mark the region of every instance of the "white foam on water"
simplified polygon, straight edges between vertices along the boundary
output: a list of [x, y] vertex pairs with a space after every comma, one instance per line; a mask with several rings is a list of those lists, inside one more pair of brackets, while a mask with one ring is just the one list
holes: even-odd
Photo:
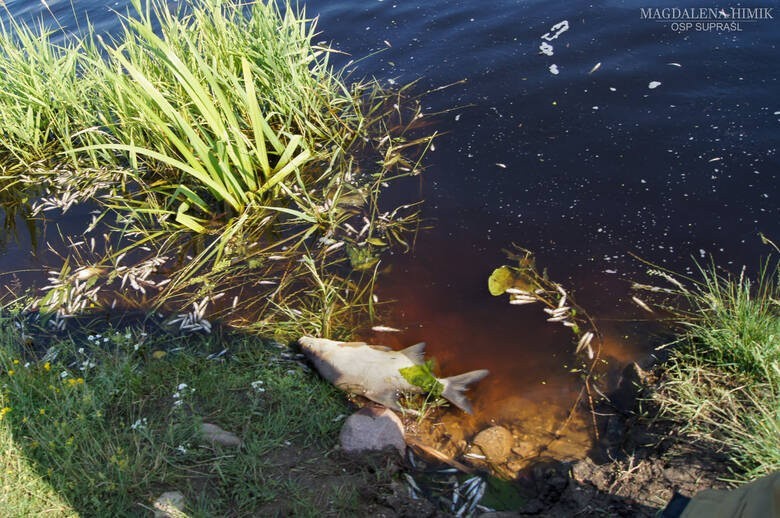
[[551, 42], [569, 29], [569, 24], [567, 20], [562, 20], [551, 27], [549, 32], [544, 34], [541, 38]]
[[554, 52], [553, 46], [546, 42], [542, 42], [539, 48], [542, 54], [549, 56], [553, 56]]

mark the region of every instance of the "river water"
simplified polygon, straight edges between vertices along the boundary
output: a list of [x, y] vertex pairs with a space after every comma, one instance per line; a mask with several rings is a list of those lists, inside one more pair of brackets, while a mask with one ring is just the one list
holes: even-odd
[[[381, 323], [402, 329], [403, 333], [365, 333], [368, 340], [398, 346], [424, 341], [446, 375], [486, 366], [492, 373], [472, 394], [476, 410], [473, 427], [503, 421], [525, 422], [528, 435], [534, 425], [549, 431], [559, 426], [579, 391], [579, 378], [569, 372], [573, 364], [571, 335], [547, 322], [537, 306], [509, 306], [505, 298], [491, 298], [486, 285], [490, 271], [506, 262], [502, 249], [516, 243], [536, 252], [539, 265], [549, 268], [550, 277], [566, 286], [598, 320], [605, 337], [604, 356], [615, 369], [648, 353], [653, 342], [622, 321], [643, 316], [630, 301], [629, 280], [642, 280], [643, 267], [630, 253], [681, 272], [691, 272], [695, 261], [713, 261], [727, 268], [754, 267], [767, 251], [757, 233], [777, 239], [780, 117], [780, 24], [773, 11], [757, 8], [748, 13], [731, 10], [731, 5], [700, 13], [681, 8], [713, 7], [706, 2], [561, 1], [353, 0], [307, 2], [307, 14], [318, 17], [319, 38], [346, 54], [333, 56], [335, 65], [348, 65], [354, 77], [374, 77], [387, 86], [418, 80], [415, 92], [434, 90], [422, 99], [426, 112], [435, 113], [433, 128], [443, 133], [426, 159], [424, 175], [394, 197], [425, 199], [424, 216], [433, 228], [418, 235], [413, 254], [389, 258], [392, 271], [379, 283], [378, 297], [397, 301]], [[51, 18], [50, 10], [66, 30], [76, 30], [88, 17], [100, 32], [117, 29], [115, 10], [124, 12], [128, 2], [60, 1], [7, 0], [7, 10], [17, 19]], [[13, 263], [16, 250], [10, 246], [3, 261]], [[684, 19], [658, 19], [664, 12]], [[754, 14], [754, 19], [735, 19], [733, 15]]]

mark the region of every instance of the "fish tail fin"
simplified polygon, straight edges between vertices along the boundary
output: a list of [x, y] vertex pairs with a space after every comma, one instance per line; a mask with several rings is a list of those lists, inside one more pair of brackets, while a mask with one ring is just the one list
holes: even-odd
[[442, 392], [442, 396], [456, 406], [468, 414], [472, 413], [471, 405], [464, 393], [470, 384], [479, 381], [489, 374], [489, 370], [481, 369], [450, 377], [440, 380], [444, 387]]

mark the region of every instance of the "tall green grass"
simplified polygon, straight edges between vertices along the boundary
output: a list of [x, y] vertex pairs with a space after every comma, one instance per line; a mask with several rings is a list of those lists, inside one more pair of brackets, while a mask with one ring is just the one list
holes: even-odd
[[780, 321], [780, 269], [777, 262], [766, 261], [756, 281], [751, 279], [743, 273], [738, 276], [720, 274], [715, 268], [701, 270], [702, 280], [690, 288], [682, 288], [685, 313], [681, 337], [664, 369], [665, 375], [657, 396], [664, 414], [681, 421], [685, 432], [720, 445], [730, 453], [739, 470], [737, 476], [752, 479], [780, 469]]
[[[115, 290], [128, 282], [127, 271], [156, 260], [154, 280], [144, 277], [145, 287], [135, 299], [120, 289], [125, 304], [185, 306], [209, 296], [243, 297], [253, 277], [278, 287], [249, 290], [258, 307], [288, 318], [288, 308], [322, 290], [322, 274], [346, 306], [369, 307], [371, 276], [349, 270], [372, 271], [382, 250], [397, 243], [408, 248], [407, 234], [417, 227], [414, 205], [380, 211], [379, 193], [389, 181], [420, 172], [413, 148], [424, 148], [431, 138], [407, 139], [405, 134], [422, 115], [418, 104], [402, 101], [403, 90], [390, 94], [371, 82], [350, 84], [328, 64], [329, 49], [313, 44], [317, 24], [301, 10], [271, 1], [189, 0], [174, 11], [164, 0], [133, 0], [134, 11], [121, 18], [122, 33], [109, 41], [88, 28], [79, 38], [69, 37], [56, 47], [47, 33], [11, 23], [0, 36], [0, 66], [8, 70], [0, 87], [0, 115], [5, 115], [7, 139], [0, 149], [0, 169], [5, 170], [5, 192], [34, 201], [33, 214], [90, 200], [104, 211], [85, 231], [108, 230], [105, 249], [97, 251], [91, 241], [75, 237], [57, 280], [49, 289], [75, 293], [73, 285], [88, 267], [97, 273], [87, 283]], [[47, 296], [41, 309], [63, 312], [63, 297]], [[108, 294], [89, 298], [93, 307], [110, 300]], [[307, 264], [321, 265], [317, 274]], [[165, 280], [158, 271], [171, 272]], [[169, 282], [161, 289], [155, 282]]]
[[3, 164], [20, 163], [29, 165], [43, 160], [55, 159], [60, 162], [66, 158], [57, 156], [64, 149], [57, 144], [67, 140], [76, 132], [83, 128], [79, 119], [89, 111], [90, 107], [87, 101], [90, 97], [84, 90], [87, 85], [78, 78], [78, 69], [83, 56], [81, 44], [73, 41], [67, 49], [51, 43], [51, 33], [46, 31], [42, 26], [35, 29], [11, 21], [0, 26], [0, 117], [3, 121], [0, 154]]
[[[115, 141], [94, 144], [78, 151], [115, 150], [127, 156], [133, 164], [140, 158], [155, 175], [145, 185], [168, 200], [165, 207], [176, 211], [176, 221], [195, 231], [204, 232], [203, 219], [227, 210], [239, 214], [251, 206], [257, 214], [279, 197], [283, 182], [304, 168], [326, 144], [343, 150], [361, 123], [355, 96], [345, 91], [327, 64], [326, 54], [311, 45], [314, 28], [302, 15], [295, 16], [288, 5], [284, 15], [274, 3], [256, 2], [249, 6], [228, 2], [194, 2], [192, 11], [185, 14], [171, 12], [167, 6], [156, 4], [143, 6], [136, 0], [137, 16], [124, 19], [124, 31], [120, 40], [103, 46], [109, 57], [105, 67], [97, 67], [94, 83], [102, 85], [97, 93], [107, 106], [102, 126]], [[197, 210], [200, 220], [186, 213], [189, 207]]]

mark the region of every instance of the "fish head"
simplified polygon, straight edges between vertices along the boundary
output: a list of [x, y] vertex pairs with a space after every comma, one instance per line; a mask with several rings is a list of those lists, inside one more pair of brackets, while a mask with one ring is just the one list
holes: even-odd
[[305, 336], [298, 340], [302, 352], [314, 366], [319, 373], [326, 379], [331, 382], [336, 383], [340, 376], [340, 371], [333, 361], [334, 352], [340, 347], [340, 343], [332, 340]]

